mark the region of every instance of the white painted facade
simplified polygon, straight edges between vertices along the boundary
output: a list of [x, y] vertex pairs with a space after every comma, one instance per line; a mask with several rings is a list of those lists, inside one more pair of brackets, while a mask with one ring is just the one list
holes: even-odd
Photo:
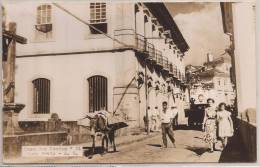
[[238, 107], [238, 111], [241, 113], [249, 109], [256, 109], [256, 65], [255, 42], [255, 12], [253, 8], [255, 3], [234, 3], [232, 6], [233, 17], [234, 31], [234, 39], [235, 49], [234, 53], [236, 70], [237, 95]]
[[[57, 113], [63, 121], [74, 121], [83, 117], [89, 110], [88, 78], [95, 75], [100, 75], [107, 78], [108, 110], [113, 112], [116, 108], [120, 114], [127, 115], [126, 120], [132, 121], [134, 126], [143, 126], [143, 117], [145, 114], [147, 105], [153, 108], [157, 105], [160, 110], [162, 101], [168, 101], [170, 106], [174, 103], [173, 96], [177, 98], [176, 102], [180, 111], [180, 119], [184, 119], [183, 105], [189, 100], [187, 90], [180, 90], [181, 81], [185, 78], [174, 79], [170, 84], [174, 88], [173, 95], [162, 88], [164, 84], [166, 89], [168, 84], [166, 81], [169, 76], [169, 69], [166, 75], [161, 73], [161, 70], [155, 70], [155, 64], [149, 64], [146, 70], [143, 62], [140, 58], [139, 52], [132, 46], [135, 45], [134, 34], [139, 34], [147, 38], [148, 42], [154, 45], [157, 50], [161, 51], [163, 56], [167, 57], [172, 64], [177, 66], [178, 71], [184, 76], [185, 70], [183, 62], [177, 52], [178, 48], [173, 43], [170, 49], [169, 44], [164, 42], [167, 36], [163, 35], [165, 30], [159, 29], [164, 26], [159, 23], [154, 24], [153, 16], [144, 4], [124, 3], [106, 3], [107, 33], [113, 40], [102, 34], [91, 34], [89, 26], [84, 24], [50, 3], [51, 7], [52, 29], [51, 33], [48, 38], [44, 38], [45, 35], [35, 29], [37, 8], [41, 3], [27, 2], [4, 3], [7, 15], [7, 21], [17, 22], [17, 33], [28, 39], [28, 44], [24, 45], [17, 45], [16, 74], [16, 101], [26, 105], [19, 115], [19, 121], [27, 121], [48, 120], [51, 113]], [[46, 78], [50, 80], [50, 114], [37, 114], [33, 113], [33, 85], [32, 81], [37, 78]], [[77, 2], [61, 2], [60, 5], [81, 19], [88, 23], [90, 18], [89, 3]], [[140, 71], [145, 75], [145, 70], [148, 76], [152, 78], [152, 85], [146, 100], [144, 83], [138, 90], [137, 78]], [[115, 36], [117, 30], [131, 35], [119, 36]], [[155, 91], [156, 80], [160, 82], [160, 91]], [[135, 80], [127, 90], [126, 87], [135, 76]], [[118, 108], [117, 107], [123, 93], [126, 93]], [[139, 8], [137, 13], [135, 13], [135, 4]], [[146, 14], [148, 22], [144, 23], [144, 18]], [[159, 35], [159, 31], [161, 31], [162, 39], [158, 39]], [[153, 23], [156, 30], [152, 30]], [[120, 45], [116, 40], [120, 41]]]
[[[195, 103], [200, 103], [198, 97], [203, 94], [204, 99], [201, 103], [206, 103], [207, 98], [211, 98], [215, 100], [215, 104], [217, 105], [223, 102], [229, 105], [233, 105], [235, 100], [236, 94], [235, 92], [233, 83], [231, 81], [230, 75], [231, 61], [229, 55], [224, 55], [224, 56], [217, 59], [212, 59], [212, 61], [206, 63], [205, 66], [205, 71], [201, 73], [204, 73], [213, 69], [215, 72], [213, 76], [210, 75], [203, 79], [202, 77], [200, 82], [203, 83], [212, 84], [212, 87], [208, 88], [203, 88], [202, 84], [199, 84], [198, 87], [190, 89], [190, 96], [196, 100]], [[221, 62], [216, 62], [219, 61]]]

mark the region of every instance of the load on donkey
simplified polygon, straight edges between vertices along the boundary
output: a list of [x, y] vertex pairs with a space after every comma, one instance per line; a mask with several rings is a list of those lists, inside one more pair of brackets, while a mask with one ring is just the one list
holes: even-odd
[[89, 113], [83, 118], [81, 119], [86, 119], [86, 118], [90, 120], [89, 129], [90, 127], [90, 133], [92, 140], [92, 147], [90, 151], [90, 158], [95, 152], [95, 150], [96, 144], [95, 144], [97, 136], [101, 136], [102, 142], [101, 149], [102, 147], [102, 153], [110, 152], [109, 151], [109, 142], [113, 149], [114, 153], [116, 150], [115, 138], [115, 134], [116, 130], [129, 126], [124, 122], [119, 122], [113, 114], [107, 111], [103, 108], [99, 111], [95, 111], [94, 113]]

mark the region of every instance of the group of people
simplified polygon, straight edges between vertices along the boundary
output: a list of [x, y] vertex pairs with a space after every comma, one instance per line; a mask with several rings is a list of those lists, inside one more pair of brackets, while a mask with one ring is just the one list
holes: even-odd
[[[210, 152], [214, 152], [216, 149], [215, 145], [216, 145], [218, 138], [221, 140], [222, 146], [222, 150], [227, 144], [228, 138], [232, 136], [234, 132], [233, 123], [231, 116], [231, 112], [227, 111], [226, 108], [227, 108], [225, 103], [221, 103], [217, 106], [213, 104], [215, 103], [214, 99], [209, 98], [207, 101], [208, 106], [205, 108], [205, 112], [203, 121], [202, 125], [202, 129], [204, 132], [204, 141], [209, 144]], [[173, 105], [172, 107], [168, 108], [168, 104], [165, 100], [162, 104], [162, 109], [160, 112], [156, 107], [154, 111], [148, 108], [149, 115], [148, 121], [145, 116], [144, 119], [146, 127], [146, 130], [159, 131], [159, 127], [161, 129], [162, 135], [163, 144], [163, 148], [167, 148], [167, 134], [172, 143], [175, 148], [175, 141], [173, 131], [173, 126], [175, 121], [178, 114], [177, 106]], [[149, 121], [149, 124], [146, 123]]]
[[217, 138], [221, 138], [220, 139], [222, 143], [222, 150], [227, 144], [228, 137], [234, 136], [233, 135], [234, 131], [233, 124], [230, 112], [226, 110], [226, 105], [225, 103], [221, 103], [216, 107], [214, 99], [209, 98], [207, 101], [208, 107], [205, 108], [205, 112], [202, 127], [202, 129], [205, 133], [204, 139], [206, 143], [208, 143], [210, 148], [210, 152], [214, 152], [214, 150], [216, 150], [215, 144], [217, 143]]

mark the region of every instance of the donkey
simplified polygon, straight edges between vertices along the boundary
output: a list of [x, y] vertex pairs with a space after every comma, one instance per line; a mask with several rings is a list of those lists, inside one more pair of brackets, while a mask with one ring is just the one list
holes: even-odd
[[102, 141], [102, 149], [103, 153], [109, 152], [108, 151], [108, 143], [110, 142], [111, 145], [113, 145], [113, 149], [114, 153], [116, 151], [115, 138], [115, 130], [117, 129], [113, 128], [113, 126], [108, 124], [106, 118], [105, 118], [97, 113], [94, 118], [90, 118], [90, 128], [92, 141], [91, 158], [95, 151], [95, 146], [96, 136], [97, 136], [101, 135]]

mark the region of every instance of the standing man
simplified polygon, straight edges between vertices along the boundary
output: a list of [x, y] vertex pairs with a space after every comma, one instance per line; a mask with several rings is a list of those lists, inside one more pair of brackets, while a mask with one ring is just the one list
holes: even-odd
[[170, 139], [172, 143], [174, 148], [176, 147], [175, 145], [175, 141], [172, 127], [173, 119], [177, 113], [173, 113], [168, 107], [168, 105], [166, 101], [165, 100], [162, 104], [162, 111], [160, 113], [161, 126], [162, 130], [162, 134], [163, 146], [164, 144], [163, 148], [167, 148], [167, 140], [166, 133]]

